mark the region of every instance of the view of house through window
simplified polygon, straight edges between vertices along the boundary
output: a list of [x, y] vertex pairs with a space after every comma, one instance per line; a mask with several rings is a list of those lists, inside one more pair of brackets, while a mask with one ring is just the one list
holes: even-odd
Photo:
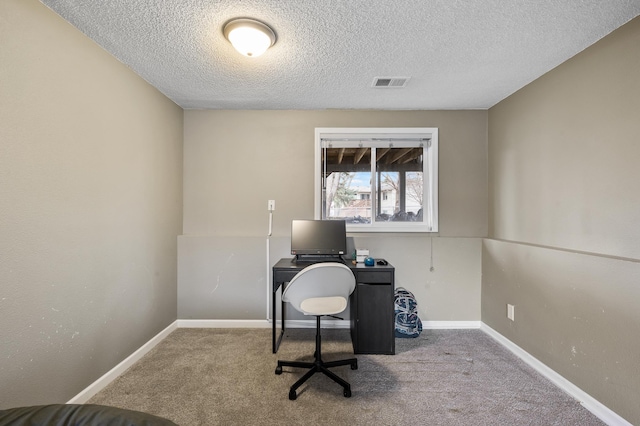
[[323, 151], [324, 157], [322, 166], [324, 171], [324, 177], [323, 218], [340, 218], [352, 223], [369, 223], [371, 219], [371, 194], [372, 190], [371, 173], [371, 148], [328, 148]]
[[[394, 134], [384, 138], [331, 137], [327, 135], [319, 141], [320, 197], [320, 218], [346, 220], [349, 230], [398, 230], [401, 226], [403, 231], [435, 231], [437, 227], [435, 210], [437, 181], [436, 168], [437, 148], [434, 144], [434, 128], [430, 133], [406, 136]], [[395, 132], [399, 129], [389, 129]]]

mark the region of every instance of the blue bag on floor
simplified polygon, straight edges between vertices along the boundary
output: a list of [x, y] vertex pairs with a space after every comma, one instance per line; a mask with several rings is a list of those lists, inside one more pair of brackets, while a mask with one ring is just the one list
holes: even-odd
[[395, 336], [402, 338], [414, 338], [419, 336], [422, 330], [422, 324], [418, 315], [417, 302], [413, 294], [402, 287], [398, 287], [395, 292], [395, 302], [394, 306], [395, 322]]

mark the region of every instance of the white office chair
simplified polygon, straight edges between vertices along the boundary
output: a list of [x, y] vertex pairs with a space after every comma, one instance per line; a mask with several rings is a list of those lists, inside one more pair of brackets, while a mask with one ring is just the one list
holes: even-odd
[[282, 299], [290, 304], [297, 310], [306, 315], [312, 315], [316, 317], [316, 346], [314, 362], [285, 361], [278, 360], [275, 374], [282, 374], [282, 366], [304, 368], [309, 368], [308, 372], [290, 387], [289, 399], [294, 401], [297, 397], [296, 390], [313, 375], [317, 372], [321, 372], [343, 387], [345, 397], [351, 397], [350, 384], [328, 369], [332, 367], [350, 365], [352, 370], [357, 370], [357, 358], [335, 361], [323, 362], [321, 357], [320, 316], [339, 314], [346, 309], [349, 296], [355, 289], [355, 278], [350, 268], [343, 264], [331, 262], [329, 263], [318, 263], [307, 267], [295, 275], [282, 294]]

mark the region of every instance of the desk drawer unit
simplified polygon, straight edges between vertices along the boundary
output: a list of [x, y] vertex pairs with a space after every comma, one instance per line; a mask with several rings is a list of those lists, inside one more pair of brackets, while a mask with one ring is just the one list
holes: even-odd
[[393, 270], [372, 270], [370, 271], [356, 271], [356, 288], [351, 297], [351, 333], [355, 353], [366, 354], [395, 354], [394, 287], [394, 277]]
[[356, 281], [358, 282], [372, 284], [393, 284], [393, 279], [392, 272], [388, 271], [358, 271], [356, 274]]

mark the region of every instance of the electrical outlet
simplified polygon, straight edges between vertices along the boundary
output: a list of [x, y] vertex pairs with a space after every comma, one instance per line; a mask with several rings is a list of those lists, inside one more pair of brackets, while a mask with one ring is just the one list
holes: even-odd
[[515, 306], [511, 304], [507, 304], [507, 316], [511, 321], [515, 321]]
[[268, 200], [268, 210], [271, 211], [275, 211], [275, 200]]

